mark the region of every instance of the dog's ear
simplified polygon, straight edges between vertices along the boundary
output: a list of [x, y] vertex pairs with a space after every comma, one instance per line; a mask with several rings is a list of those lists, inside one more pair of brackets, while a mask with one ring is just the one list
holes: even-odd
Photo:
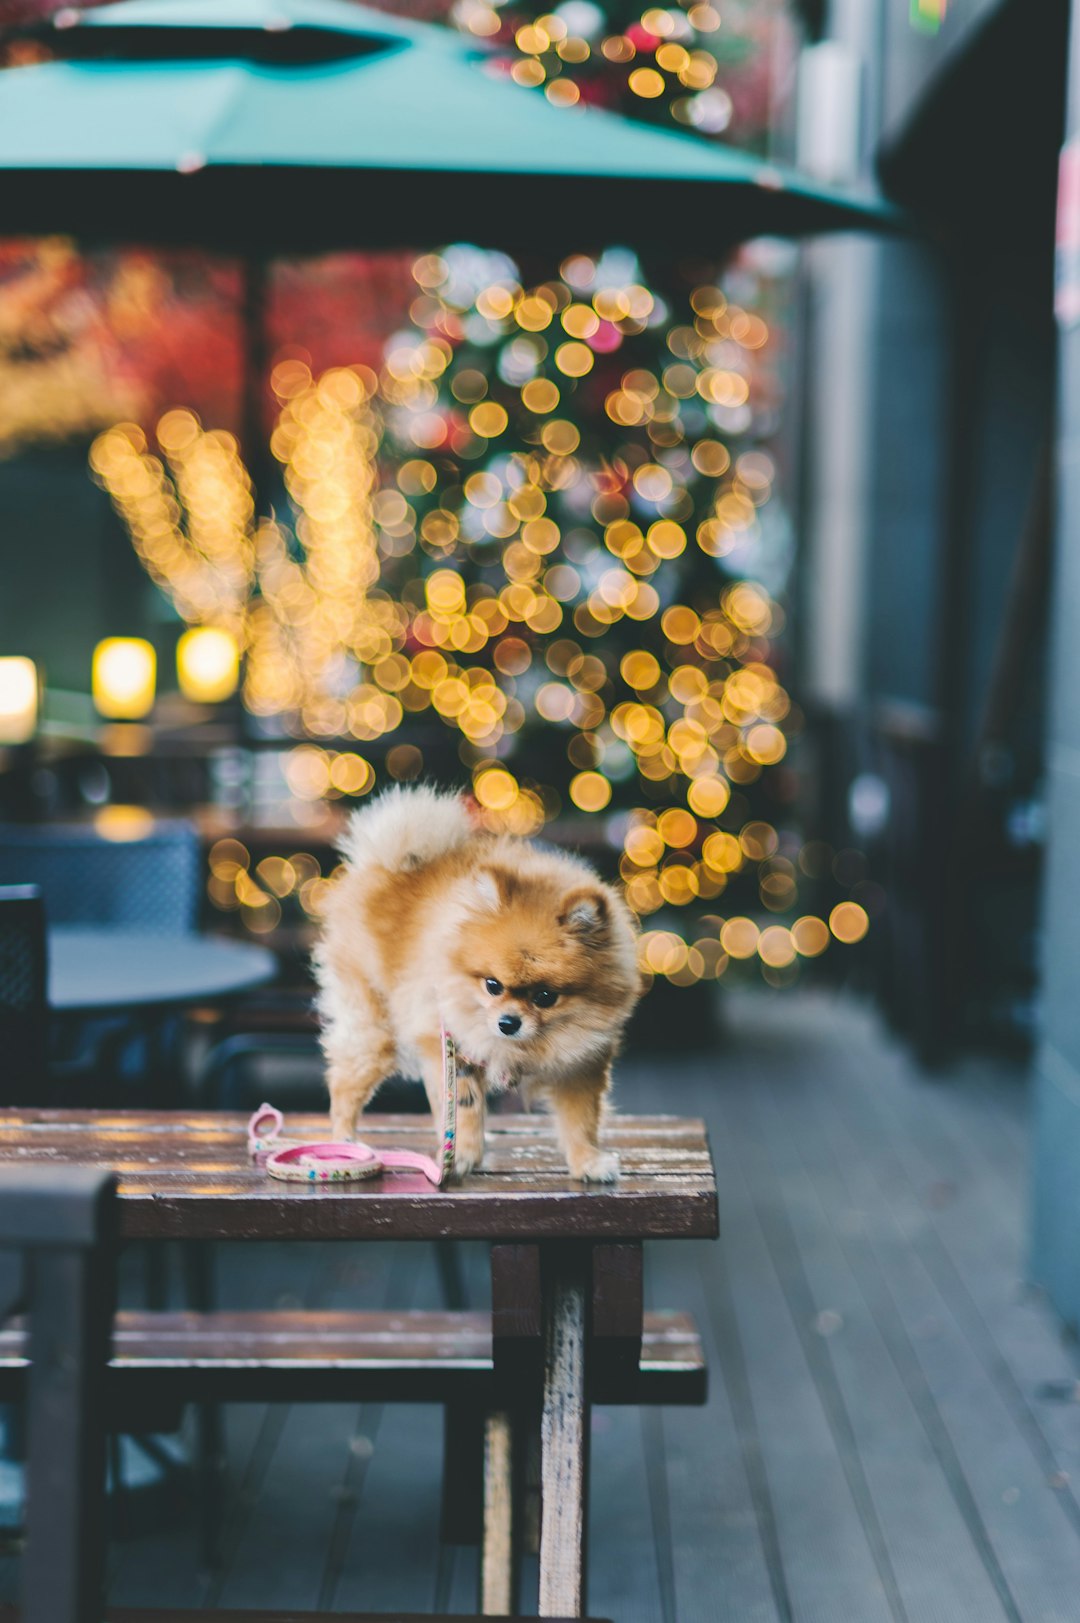
[[493, 911], [510, 902], [519, 887], [516, 877], [510, 872], [501, 868], [493, 867], [480, 869], [468, 880], [466, 895], [472, 905], [485, 911]]
[[585, 941], [594, 942], [600, 939], [606, 934], [610, 920], [609, 901], [603, 890], [595, 886], [580, 886], [564, 896], [558, 920], [559, 924], [570, 933]]
[[489, 869], [480, 869], [470, 881], [467, 893], [470, 904], [483, 911], [496, 911], [500, 905], [501, 899], [500, 887], [496, 873]]

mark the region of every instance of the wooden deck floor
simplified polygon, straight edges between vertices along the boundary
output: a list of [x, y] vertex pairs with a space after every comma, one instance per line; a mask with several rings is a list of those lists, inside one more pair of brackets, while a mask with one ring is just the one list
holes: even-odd
[[[690, 1112], [708, 1117], [719, 1178], [723, 1235], [719, 1244], [653, 1245], [647, 1263], [651, 1305], [693, 1309], [705, 1330], [713, 1374], [707, 1409], [595, 1414], [590, 1610], [628, 1623], [1080, 1623], [1080, 1359], [1024, 1276], [1027, 1190], [1026, 1097], [1021, 1078], [980, 1060], [936, 1081], [920, 1077], [862, 1010], [845, 1001], [790, 995], [727, 1000], [729, 1029], [715, 1059], [621, 1068], [622, 1107]], [[472, 1610], [476, 1567], [471, 1552], [436, 1553], [441, 1430], [435, 1409], [230, 1409], [227, 1418], [230, 1483], [220, 1572], [201, 1572], [193, 1507], [182, 1508], [163, 1529], [116, 1542], [111, 1597], [127, 1604]], [[430, 1247], [233, 1247], [220, 1272], [231, 1305], [437, 1302], [438, 1289]], [[479, 1306], [485, 1289], [483, 1252], [464, 1248], [470, 1287]]]

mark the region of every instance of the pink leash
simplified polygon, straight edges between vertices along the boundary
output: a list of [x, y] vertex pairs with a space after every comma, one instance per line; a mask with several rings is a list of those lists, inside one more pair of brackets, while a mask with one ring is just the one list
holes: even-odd
[[457, 1102], [456, 1055], [453, 1041], [443, 1029], [441, 1033], [443, 1056], [443, 1119], [439, 1160], [410, 1150], [376, 1151], [364, 1142], [342, 1141], [299, 1142], [281, 1137], [285, 1121], [281, 1112], [265, 1102], [252, 1114], [248, 1126], [248, 1151], [253, 1157], [266, 1156], [263, 1166], [269, 1175], [283, 1180], [308, 1182], [359, 1181], [376, 1177], [386, 1169], [419, 1171], [438, 1187], [453, 1173], [455, 1151]]

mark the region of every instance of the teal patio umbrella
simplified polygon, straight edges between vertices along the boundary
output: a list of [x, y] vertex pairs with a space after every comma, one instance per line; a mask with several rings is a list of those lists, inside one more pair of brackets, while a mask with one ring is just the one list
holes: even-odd
[[98, 9], [66, 13], [40, 31], [49, 59], [0, 71], [0, 216], [5, 234], [71, 233], [85, 240], [188, 244], [242, 253], [290, 253], [455, 239], [556, 251], [614, 240], [715, 256], [738, 241], [761, 233], [788, 235], [886, 225], [893, 217], [881, 200], [823, 186], [736, 149], [589, 108], [560, 108], [492, 71], [488, 51], [445, 29], [403, 21], [341, 0], [124, 0]]

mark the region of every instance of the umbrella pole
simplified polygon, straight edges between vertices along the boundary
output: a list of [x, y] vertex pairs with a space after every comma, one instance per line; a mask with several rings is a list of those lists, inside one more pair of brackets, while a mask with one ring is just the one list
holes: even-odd
[[[269, 304], [269, 263], [264, 255], [249, 254], [242, 261], [241, 318], [241, 449], [252, 486], [253, 514], [255, 525], [272, 514], [270, 495], [273, 488], [273, 459], [270, 450], [265, 411], [266, 389], [270, 363]], [[246, 708], [238, 697], [237, 712], [240, 739], [250, 749], [257, 741], [257, 730]], [[251, 817], [255, 811], [253, 780], [249, 776], [245, 793], [245, 813]]]
[[269, 515], [273, 472], [265, 414], [266, 385], [270, 361], [269, 314], [269, 263], [264, 255], [248, 255], [243, 262], [241, 314], [242, 328], [242, 364], [241, 445], [252, 485], [256, 519]]

